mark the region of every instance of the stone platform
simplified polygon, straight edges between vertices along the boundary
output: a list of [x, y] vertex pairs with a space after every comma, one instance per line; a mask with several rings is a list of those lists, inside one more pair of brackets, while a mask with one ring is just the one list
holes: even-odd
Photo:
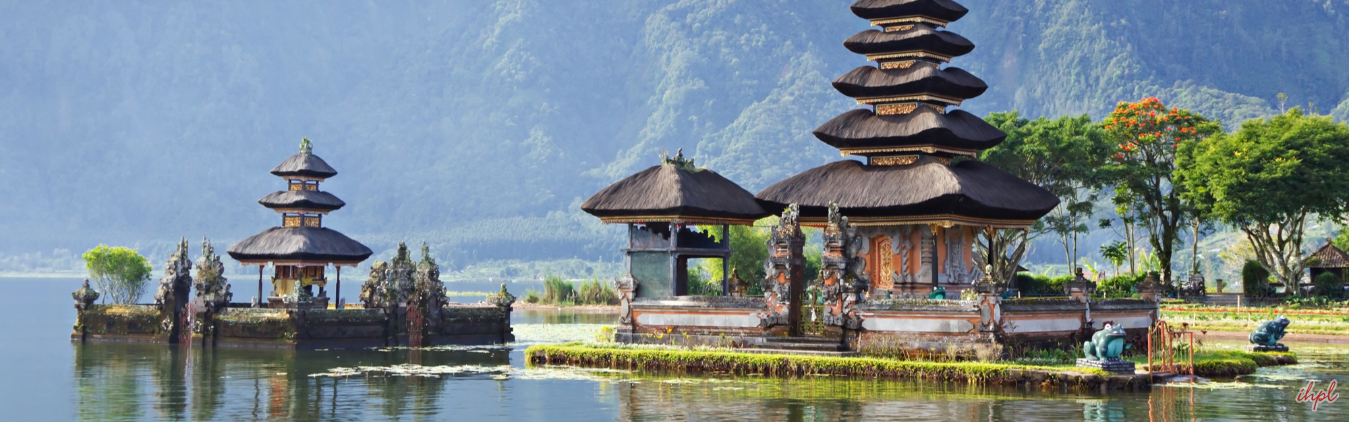
[[1131, 375], [1135, 373], [1135, 363], [1131, 361], [1127, 361], [1116, 358], [1112, 358], [1103, 360], [1097, 360], [1086, 358], [1078, 358], [1076, 365], [1077, 367], [1082, 368], [1082, 367], [1100, 369], [1117, 374], [1126, 374]]
[[1264, 352], [1285, 352], [1289, 351], [1288, 347], [1280, 343], [1273, 346], [1261, 345], [1257, 345], [1253, 344], [1246, 347], [1246, 351], [1255, 353]]

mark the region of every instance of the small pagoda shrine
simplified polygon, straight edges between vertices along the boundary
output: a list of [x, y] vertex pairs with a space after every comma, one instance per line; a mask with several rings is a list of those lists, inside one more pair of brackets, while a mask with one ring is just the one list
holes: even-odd
[[[861, 66], [834, 80], [833, 87], [866, 108], [850, 110], [814, 130], [816, 138], [860, 160], [842, 160], [809, 170], [770, 186], [755, 197], [774, 206], [799, 205], [801, 225], [824, 227], [828, 222], [830, 204], [836, 204], [863, 239], [858, 255], [864, 258], [871, 295], [927, 295], [935, 291], [958, 293], [984, 277], [985, 257], [974, 254], [980, 235], [993, 236], [1007, 229], [1025, 229], [1059, 205], [1059, 198], [1044, 189], [976, 159], [980, 152], [1000, 144], [1007, 135], [978, 117], [955, 107], [986, 92], [986, 83], [962, 69], [946, 66], [952, 59], [970, 53], [975, 47], [970, 41], [943, 28], [964, 16], [969, 10], [950, 0], [857, 0], [850, 9], [877, 28], [855, 34], [844, 42], [844, 47], [876, 64]], [[1000, 271], [999, 278], [1010, 278], [1015, 261]]]
[[1306, 258], [1309, 263], [1307, 267], [1310, 276], [1306, 279], [1307, 286], [1303, 288], [1309, 288], [1314, 284], [1317, 277], [1324, 273], [1332, 273], [1341, 280], [1345, 280], [1346, 275], [1349, 275], [1349, 254], [1348, 254], [1334, 245], [1332, 239], [1327, 238], [1325, 244]]
[[[280, 215], [282, 224], [245, 239], [229, 247], [227, 251], [230, 256], [244, 265], [259, 265], [259, 298], [263, 297], [263, 270], [269, 263], [275, 267], [271, 281], [273, 290], [266, 302], [273, 306], [307, 306], [326, 307], [328, 299], [326, 292], [327, 278], [326, 267], [331, 265], [337, 268], [337, 296], [340, 297], [340, 266], [354, 267], [373, 254], [369, 248], [337, 231], [321, 226], [324, 215], [343, 207], [346, 203], [329, 193], [320, 191], [319, 184], [338, 173], [323, 160], [312, 153], [312, 142], [306, 138], [302, 140], [299, 154], [293, 155], [270, 171], [286, 181], [286, 190], [270, 193], [257, 202]], [[314, 286], [318, 286], [318, 293], [314, 292]]]
[[[582, 204], [581, 210], [600, 218], [604, 224], [626, 224], [628, 228], [628, 244], [624, 249], [628, 270], [634, 282], [635, 298], [652, 298], [688, 295], [688, 260], [695, 258], [721, 258], [723, 263], [723, 274], [730, 274], [729, 259], [731, 255], [729, 225], [753, 225], [755, 221], [768, 215], [749, 192], [713, 171], [696, 167], [693, 160], [684, 158], [681, 148], [674, 158], [662, 157], [662, 164], [654, 166], [619, 181], [598, 192]], [[710, 232], [697, 229], [720, 226], [719, 239]], [[726, 295], [731, 287], [726, 279], [722, 279], [722, 294]]]

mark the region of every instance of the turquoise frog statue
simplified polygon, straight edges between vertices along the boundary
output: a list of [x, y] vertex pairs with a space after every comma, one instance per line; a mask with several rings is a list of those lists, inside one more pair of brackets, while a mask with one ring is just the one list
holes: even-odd
[[1287, 326], [1292, 322], [1284, 316], [1280, 315], [1274, 320], [1264, 322], [1254, 331], [1248, 336], [1251, 343], [1256, 345], [1273, 347], [1279, 345], [1279, 340], [1285, 336]]
[[1097, 332], [1092, 336], [1092, 340], [1085, 343], [1083, 347], [1085, 355], [1092, 360], [1118, 360], [1121, 355], [1128, 347], [1125, 343], [1126, 333], [1123, 327], [1108, 321], [1103, 324], [1103, 329]]
[[935, 300], [946, 300], [946, 291], [943, 287], [939, 286], [934, 288], [932, 292], [929, 294], [928, 299]]

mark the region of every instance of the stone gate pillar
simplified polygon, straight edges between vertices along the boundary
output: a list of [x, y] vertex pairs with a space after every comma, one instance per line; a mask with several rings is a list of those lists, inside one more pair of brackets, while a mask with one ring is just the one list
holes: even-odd
[[[191, 343], [191, 328], [188, 324], [191, 319], [188, 310], [189, 294], [193, 284], [191, 275], [192, 263], [188, 254], [188, 244], [184, 237], [180, 242], [176, 251], [171, 256], [166, 265], [165, 274], [161, 279], [154, 297], [156, 304], [159, 308], [164, 339], [168, 344]], [[187, 341], [182, 341], [185, 337]]]
[[801, 301], [805, 290], [804, 273], [806, 262], [803, 252], [805, 239], [798, 222], [799, 207], [793, 203], [782, 215], [778, 225], [773, 227], [767, 246], [769, 256], [765, 262], [766, 276], [762, 283], [766, 304], [766, 312], [760, 315], [762, 328], [767, 329], [777, 326], [788, 326], [788, 335], [795, 336], [800, 335], [801, 311]]
[[866, 259], [857, 255], [863, 240], [856, 234], [856, 230], [839, 211], [837, 204], [830, 204], [828, 222], [823, 234], [822, 267], [820, 277], [825, 304], [823, 323], [828, 326], [836, 326], [848, 330], [860, 330], [863, 318], [854, 308], [862, 302], [862, 293], [871, 287], [866, 272]]

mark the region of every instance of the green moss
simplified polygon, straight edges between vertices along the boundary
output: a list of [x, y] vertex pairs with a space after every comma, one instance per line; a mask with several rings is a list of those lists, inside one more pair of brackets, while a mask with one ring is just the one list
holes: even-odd
[[[146, 305], [91, 305], [81, 314], [79, 322], [87, 333], [102, 335], [157, 335], [162, 334], [163, 329], [162, 325], [163, 319], [157, 307]], [[81, 328], [77, 324], [76, 331]]]
[[875, 378], [960, 380], [974, 382], [1008, 382], [1020, 380], [1027, 371], [1045, 371], [1049, 381], [1065, 379], [1073, 373], [1106, 376], [1112, 375], [1100, 370], [995, 363], [906, 361], [874, 358], [849, 358], [741, 353], [730, 351], [701, 351], [666, 349], [600, 347], [577, 343], [532, 346], [527, 349], [528, 364], [561, 364], [622, 369], [635, 369], [716, 373], [754, 374], [776, 376], [830, 375]]

